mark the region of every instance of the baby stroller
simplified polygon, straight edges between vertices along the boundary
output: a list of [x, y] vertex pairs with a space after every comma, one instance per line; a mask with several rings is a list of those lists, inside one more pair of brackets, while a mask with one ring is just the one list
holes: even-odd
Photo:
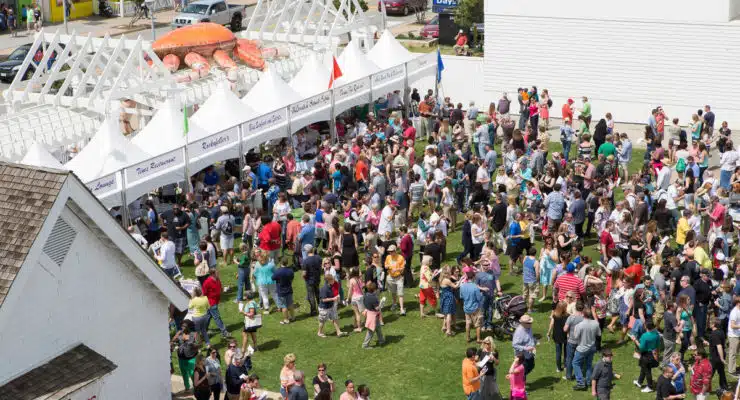
[[513, 297], [510, 295], [506, 294], [494, 299], [494, 313], [493, 317], [497, 322], [494, 330], [498, 337], [507, 336], [513, 336], [514, 332], [519, 325], [519, 319], [526, 313], [527, 307], [523, 296], [519, 295]]

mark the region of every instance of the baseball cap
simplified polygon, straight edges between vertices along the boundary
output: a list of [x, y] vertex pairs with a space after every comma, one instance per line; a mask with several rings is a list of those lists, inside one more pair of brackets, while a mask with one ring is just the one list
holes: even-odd
[[574, 100], [571, 98], [570, 98], [566, 101], [570, 104], [574, 103]]
[[571, 262], [569, 262], [566, 267], [566, 271], [569, 272], [574, 272], [576, 270], [576, 266], [575, 263]]
[[473, 268], [469, 266], [467, 266], [463, 268], [463, 273], [467, 274], [472, 273], [474, 272]]

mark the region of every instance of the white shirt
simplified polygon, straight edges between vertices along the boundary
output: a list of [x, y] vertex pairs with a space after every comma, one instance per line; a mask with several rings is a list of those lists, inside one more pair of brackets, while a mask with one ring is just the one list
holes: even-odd
[[132, 232], [134, 233], [130, 233], [134, 240], [141, 246], [145, 249], [148, 247], [148, 243], [146, 239], [140, 234], [136, 232]]
[[735, 168], [740, 158], [740, 155], [734, 150], [730, 151], [727, 151], [722, 154], [720, 160], [720, 169], [723, 171], [734, 171]]
[[479, 244], [483, 242], [484, 240], [485, 232], [483, 227], [482, 229], [479, 225], [475, 224], [471, 224], [471, 229], [472, 243], [475, 244]]
[[482, 164], [478, 169], [476, 173], [476, 182], [481, 183], [484, 190], [488, 190], [490, 181], [490, 176], [489, 176], [487, 168], [485, 168]]
[[383, 237], [386, 232], [392, 233], [394, 229], [393, 217], [393, 211], [390, 206], [386, 205], [382, 210], [377, 232], [380, 237]]
[[175, 255], [176, 249], [175, 245], [173, 241], [167, 240], [159, 249], [159, 255], [155, 258], [160, 261], [163, 269], [170, 269], [176, 267]]
[[439, 168], [435, 168], [433, 174], [434, 180], [436, 184], [440, 187], [444, 185], [446, 178], [446, 176], [444, 172]]
[[672, 174], [672, 170], [664, 165], [658, 173], [656, 183], [658, 189], [668, 189], [670, 183], [670, 179]]
[[731, 311], [728, 323], [728, 337], [740, 337], [740, 329], [732, 329], [731, 324], [733, 321], [736, 325], [740, 325], [740, 311], [737, 307], [733, 307], [732, 311]]

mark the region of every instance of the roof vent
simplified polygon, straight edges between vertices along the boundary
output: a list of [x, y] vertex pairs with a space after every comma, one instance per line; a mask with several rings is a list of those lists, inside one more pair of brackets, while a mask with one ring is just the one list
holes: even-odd
[[77, 233], [74, 228], [61, 218], [58, 218], [47, 241], [44, 246], [43, 251], [49, 258], [51, 258], [60, 268], [64, 262]]

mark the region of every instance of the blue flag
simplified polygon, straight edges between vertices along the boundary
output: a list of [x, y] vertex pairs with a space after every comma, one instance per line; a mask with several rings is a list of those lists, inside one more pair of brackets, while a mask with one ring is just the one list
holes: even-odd
[[437, 83], [441, 82], [442, 71], [444, 70], [444, 66], [439, 48], [437, 50]]

